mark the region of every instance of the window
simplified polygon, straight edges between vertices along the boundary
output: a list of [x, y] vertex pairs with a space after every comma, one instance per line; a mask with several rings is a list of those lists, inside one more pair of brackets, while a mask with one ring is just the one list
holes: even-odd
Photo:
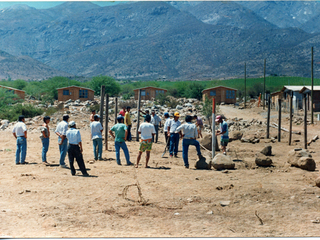
[[164, 90], [156, 90], [156, 96], [159, 94], [164, 94]]
[[79, 90], [79, 98], [88, 98], [88, 90]]
[[216, 96], [216, 90], [211, 90], [210, 92], [210, 96]]
[[69, 90], [63, 90], [63, 95], [69, 95]]
[[234, 99], [235, 97], [235, 91], [233, 90], [226, 90], [226, 98], [229, 99]]
[[145, 90], [141, 90], [141, 96], [146, 96], [146, 91]]

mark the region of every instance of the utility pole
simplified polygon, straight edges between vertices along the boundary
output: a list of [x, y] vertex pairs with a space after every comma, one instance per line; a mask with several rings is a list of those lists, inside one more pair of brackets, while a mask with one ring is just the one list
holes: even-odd
[[244, 88], [245, 86], [244, 95], [244, 108], [246, 108], [246, 63], [245, 61], [244, 74]]
[[314, 118], [313, 103], [314, 103], [313, 101], [313, 97], [314, 83], [313, 68], [313, 47], [311, 47], [311, 124], [314, 124]]
[[266, 59], [264, 59], [264, 80], [263, 95], [263, 110], [265, 110], [265, 93], [266, 95], [265, 87], [266, 83], [265, 85], [266, 79]]

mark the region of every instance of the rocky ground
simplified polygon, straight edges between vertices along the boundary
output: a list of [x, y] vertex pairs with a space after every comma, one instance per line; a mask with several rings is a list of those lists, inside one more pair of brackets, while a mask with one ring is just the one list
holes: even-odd
[[[270, 139], [266, 139], [266, 111], [253, 105], [247, 109], [224, 105], [219, 107], [219, 112], [226, 116], [230, 129], [230, 135], [238, 139], [229, 143], [227, 154], [234, 164], [234, 169], [210, 170], [198, 170], [193, 167], [197, 160], [195, 148], [191, 147], [189, 152], [190, 170], [183, 167], [182, 152], [178, 153], [178, 158], [169, 158], [168, 153], [161, 157], [165, 145], [162, 133], [159, 143], [153, 145], [149, 169], [144, 168], [144, 154], [139, 168], [116, 164], [113, 141], [109, 138], [109, 150], [103, 153], [104, 161], [94, 161], [90, 136], [88, 107], [97, 103], [93, 102], [80, 102], [59, 103], [62, 110], [54, 114], [51, 126], [52, 131], [66, 111], [71, 115], [70, 120], [76, 121], [81, 132], [83, 141], [85, 163], [91, 177], [85, 179], [78, 171], [76, 176], [71, 176], [70, 170], [58, 167], [59, 153], [56, 135], [52, 132], [48, 158], [51, 166], [41, 165], [41, 143], [38, 129], [42, 122], [41, 116], [27, 120], [28, 133], [28, 142], [27, 165], [16, 166], [14, 161], [15, 155], [15, 140], [11, 132], [14, 123], [2, 122], [0, 133], [0, 165], [1, 183], [0, 196], [0, 236], [23, 237], [306, 237], [320, 236], [320, 190], [314, 181], [319, 177], [319, 156], [318, 145], [320, 140], [310, 143], [308, 149], [315, 164], [315, 171], [309, 171], [291, 165], [288, 153], [304, 146], [302, 135], [293, 134], [293, 146], [288, 146], [288, 133], [283, 131], [279, 143], [277, 139], [277, 129], [270, 127]], [[201, 106], [196, 100], [181, 99], [181, 109], [172, 109], [161, 106], [154, 106], [152, 102], [145, 102], [143, 108], [156, 109], [161, 116], [164, 111], [174, 112], [178, 110], [183, 114], [200, 114]], [[271, 146], [272, 152], [271, 156], [267, 156], [272, 162], [270, 166], [264, 167], [257, 165], [256, 158], [265, 146]], [[131, 161], [135, 163], [138, 152], [138, 142], [127, 142], [130, 152]], [[319, 122], [315, 121], [315, 125], [308, 125], [308, 141], [320, 133]], [[302, 115], [295, 114], [294, 131], [303, 133]], [[287, 117], [284, 112], [282, 127], [289, 129]], [[277, 112], [271, 111], [271, 122], [277, 123]], [[202, 149], [203, 154], [209, 162], [211, 155], [210, 151]], [[110, 115], [109, 128], [114, 124], [114, 115]], [[206, 121], [206, 136], [210, 131], [210, 124]], [[122, 164], [125, 162], [121, 153]], [[136, 115], [135, 108], [131, 112]]]

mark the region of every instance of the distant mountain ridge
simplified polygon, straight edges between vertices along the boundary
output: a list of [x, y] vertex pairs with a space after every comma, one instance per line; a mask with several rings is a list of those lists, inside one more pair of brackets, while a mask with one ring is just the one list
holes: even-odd
[[[315, 47], [316, 62], [320, 62], [317, 56], [320, 52], [319, 35], [316, 25], [320, 12], [320, 3], [303, 4], [303, 2], [249, 2], [133, 2], [105, 7], [88, 2], [67, 2], [49, 9], [38, 9], [22, 6], [0, 10], [0, 49], [14, 56], [26, 55], [64, 74], [88, 77], [100, 75], [108, 75], [120, 79], [134, 79], [138, 80], [165, 79], [179, 80], [186, 79], [223, 79], [243, 76], [244, 63], [247, 62], [249, 76], [262, 76], [263, 59], [267, 59], [267, 74], [309, 76], [310, 63], [309, 54], [311, 46]], [[33, 68], [24, 67], [25, 75], [33, 76]], [[298, 11], [299, 7], [305, 11], [311, 11], [303, 17]], [[290, 17], [295, 17], [296, 21], [290, 22]]]

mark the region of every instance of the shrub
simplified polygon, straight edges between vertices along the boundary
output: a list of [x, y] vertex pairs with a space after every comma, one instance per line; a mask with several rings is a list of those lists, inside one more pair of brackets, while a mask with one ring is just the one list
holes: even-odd
[[37, 108], [35, 107], [31, 104], [27, 104], [23, 105], [19, 103], [19, 104], [14, 105], [10, 106], [3, 111], [3, 109], [0, 113], [0, 118], [3, 119], [7, 119], [10, 121], [17, 121], [19, 116], [19, 115], [23, 115], [27, 118], [31, 118], [42, 114], [44, 112], [43, 109]]
[[137, 101], [133, 100], [126, 100], [128, 101], [121, 102], [118, 104], [118, 108], [121, 109], [124, 107], [130, 106], [132, 108], [136, 108], [137, 106]]
[[105, 76], [97, 76], [92, 79], [90, 83], [90, 87], [95, 91], [95, 94], [100, 95], [101, 87], [103, 84], [105, 87], [105, 92], [109, 94], [111, 95], [109, 96], [114, 96], [119, 94], [121, 90], [120, 85], [120, 84], [116, 82], [116, 80], [111, 77]]

